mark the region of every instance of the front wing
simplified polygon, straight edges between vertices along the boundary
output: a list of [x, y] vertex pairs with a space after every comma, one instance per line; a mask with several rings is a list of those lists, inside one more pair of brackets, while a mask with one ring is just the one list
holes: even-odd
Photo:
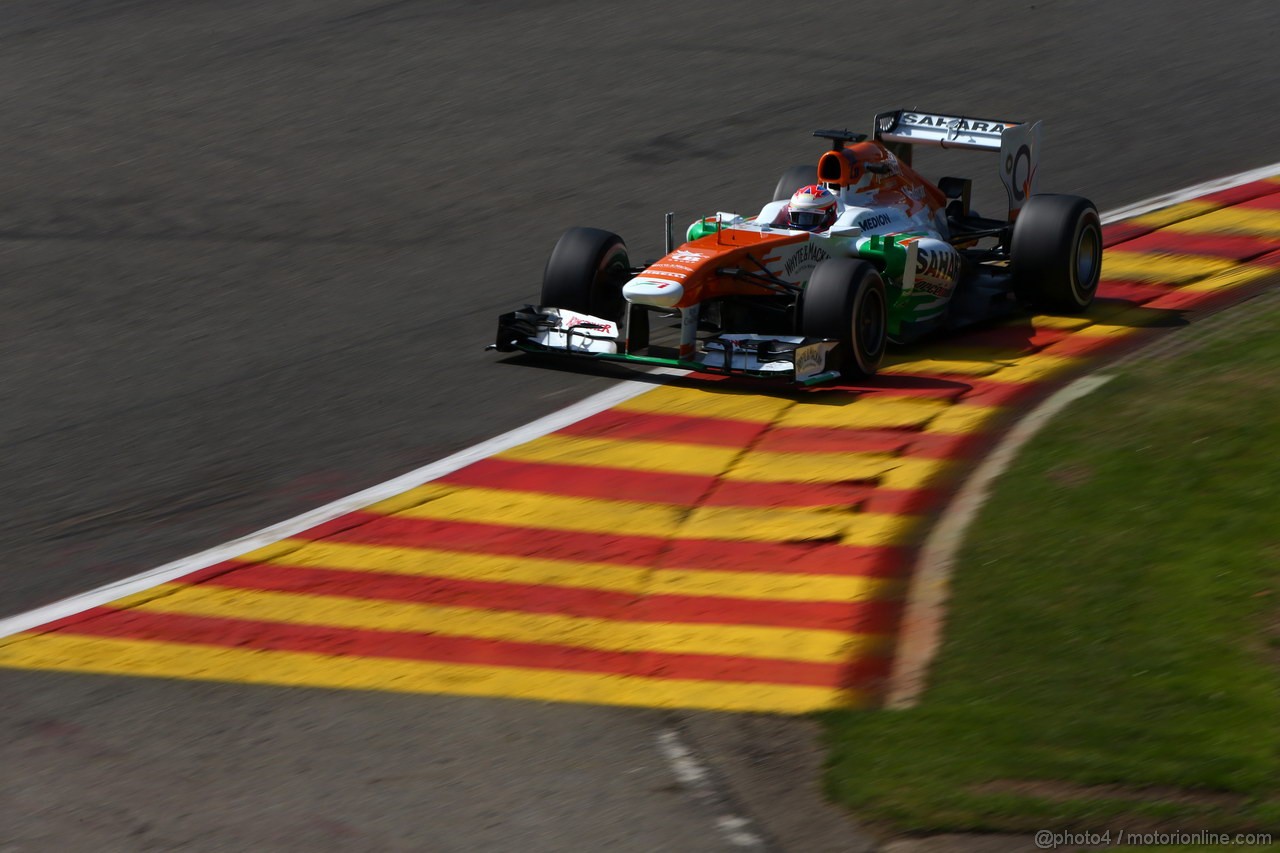
[[692, 353], [684, 357], [667, 357], [629, 352], [617, 324], [604, 319], [553, 307], [527, 305], [522, 309], [499, 316], [497, 338], [491, 349], [575, 356], [645, 365], [664, 366], [709, 373], [777, 379], [802, 385], [814, 385], [839, 378], [832, 354], [839, 342], [830, 339], [742, 334], [720, 334], [700, 340]]

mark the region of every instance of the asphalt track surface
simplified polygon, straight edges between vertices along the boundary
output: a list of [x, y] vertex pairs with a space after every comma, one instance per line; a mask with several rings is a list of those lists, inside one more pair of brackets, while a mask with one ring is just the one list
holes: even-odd
[[[783, 168], [816, 155], [812, 127], [865, 127], [876, 110], [905, 106], [1045, 121], [1041, 189], [1086, 194], [1104, 209], [1280, 159], [1278, 6], [1262, 1], [1214, 8], [1192, 3], [900, 4], [881, 10], [820, 4], [541, 4], [420, 2], [162, 3], [145, 2], [7, 2], [0, 14], [0, 144], [6, 171], [0, 206], [0, 539], [7, 565], [0, 579], [0, 615], [9, 615], [203, 549], [391, 477], [534, 419], [615, 382], [611, 375], [548, 369], [482, 352], [499, 312], [535, 296], [545, 255], [563, 227], [587, 223], [623, 233], [638, 259], [660, 254], [663, 210], [686, 222], [709, 211], [758, 208]], [[13, 850], [73, 849], [716, 849], [715, 806], [682, 796], [652, 745], [664, 714], [528, 703], [0, 672], [0, 823]], [[760, 731], [744, 721], [723, 748], [740, 753]], [[981, 179], [990, 164], [969, 158], [962, 167]], [[789, 847], [787, 826], [771, 826], [772, 840]]]

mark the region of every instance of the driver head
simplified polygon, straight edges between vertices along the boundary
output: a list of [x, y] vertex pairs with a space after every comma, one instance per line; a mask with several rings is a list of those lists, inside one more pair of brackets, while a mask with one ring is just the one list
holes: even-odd
[[813, 231], [827, 230], [834, 222], [837, 214], [837, 198], [831, 191], [820, 185], [803, 186], [793, 194], [788, 206], [788, 216], [790, 227], [794, 229]]

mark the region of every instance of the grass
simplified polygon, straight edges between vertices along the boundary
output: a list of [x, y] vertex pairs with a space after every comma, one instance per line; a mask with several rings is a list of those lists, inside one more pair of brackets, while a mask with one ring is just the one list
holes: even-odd
[[1269, 297], [1224, 332], [1177, 355], [1133, 363], [1101, 390], [1075, 404], [1035, 439], [1000, 482], [969, 536], [953, 580], [945, 642], [921, 706], [906, 712], [835, 712], [825, 715], [829, 751], [828, 794], [874, 825], [896, 833], [1025, 832], [1043, 828], [1271, 831], [1280, 841], [1280, 333], [1280, 303]]

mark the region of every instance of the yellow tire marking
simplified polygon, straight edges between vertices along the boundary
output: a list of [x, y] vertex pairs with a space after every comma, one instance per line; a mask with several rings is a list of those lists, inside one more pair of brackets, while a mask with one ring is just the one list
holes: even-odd
[[654, 571], [648, 594], [743, 598], [766, 600], [846, 602], [851, 603], [872, 600], [896, 600], [901, 598], [906, 588], [903, 581], [851, 576], [829, 576], [794, 573], [762, 573], [698, 570], [663, 569]]
[[252, 684], [513, 698], [608, 705], [801, 714], [830, 708], [868, 705], [866, 693], [820, 687], [764, 683], [662, 679], [650, 677], [358, 657], [343, 657], [301, 652], [262, 651], [183, 644], [81, 637], [57, 634], [19, 635], [20, 641], [0, 648], [0, 667], [234, 682]]
[[[1280, 238], [1280, 210], [1268, 210], [1259, 208], [1237, 207], [1230, 207], [1217, 210], [1195, 218], [1177, 222], [1169, 226], [1168, 230], [1178, 233], [1230, 233]], [[1104, 271], [1107, 262], [1104, 256]]]
[[520, 461], [592, 466], [693, 475], [716, 475], [725, 470], [742, 449], [682, 443], [566, 436], [551, 434], [498, 454], [496, 458]]
[[[1117, 338], [1129, 336], [1142, 331], [1155, 322], [1148, 318], [1135, 317], [1133, 325], [1098, 323], [1088, 326], [1075, 334], [1082, 338]], [[1071, 341], [1070, 337], [1063, 340]], [[1050, 343], [1050, 347], [1055, 345]]]
[[880, 370], [880, 374], [899, 375], [925, 375], [948, 374], [977, 378], [990, 376], [1003, 367], [1003, 363], [964, 357], [964, 354], [954, 358], [940, 352], [939, 357], [930, 356], [922, 357], [914, 355], [904, 354], [888, 357]]
[[924, 433], [931, 434], [964, 435], [979, 432], [989, 428], [993, 420], [1007, 410], [1003, 407], [959, 404], [951, 406], [942, 412], [924, 428]]
[[629, 532], [635, 535], [654, 536], [670, 535], [679, 525], [689, 510], [676, 505], [575, 497], [491, 488], [456, 486], [434, 482], [407, 491], [401, 495], [370, 507], [372, 512], [390, 512], [404, 517], [467, 521], [479, 523], [597, 533]]
[[876, 546], [901, 544], [911, 539], [920, 522], [916, 517], [882, 513], [853, 512], [844, 508], [817, 509], [809, 511], [766, 507], [704, 507], [693, 510], [686, 522], [675, 532], [679, 539], [699, 538], [767, 542], [830, 539], [849, 546]]
[[529, 557], [375, 545], [358, 545], [327, 541], [284, 540], [275, 547], [248, 554], [240, 559], [306, 569], [328, 569], [588, 589], [650, 595], [674, 595], [769, 600], [850, 602], [899, 598], [903, 590], [902, 582], [868, 577], [766, 572], [744, 572], [672, 568], [652, 569], [605, 563], [576, 562]]
[[[1127, 220], [1131, 224], [1157, 229], [1165, 229], [1176, 223], [1202, 216], [1221, 207], [1217, 204], [1193, 200], [1171, 206]], [[1110, 250], [1104, 249], [1104, 271], [1107, 254]]]
[[[642, 412], [673, 413], [668, 407], [673, 406], [684, 416], [733, 419], [770, 423], [773, 428], [924, 429], [935, 423], [940, 414], [955, 408], [956, 404], [950, 400], [925, 397], [896, 397], [873, 394], [858, 395], [816, 392], [798, 399], [781, 401], [774, 398], [747, 401], [737, 395], [669, 388], [656, 390], [625, 402], [616, 408]], [[1056, 317], [1046, 319], [1077, 327], [1089, 325], [1090, 321]], [[653, 458], [635, 461], [626, 467], [653, 468]], [[976, 420], [985, 420], [987, 415], [974, 412]], [[671, 470], [662, 458], [662, 470]], [[983, 362], [983, 370], [991, 366]], [[965, 406], [971, 410], [982, 407]], [[560, 451], [550, 447], [547, 452]]]
[[803, 427], [808, 428], [890, 429], [921, 428], [951, 405], [950, 401], [925, 398], [889, 398], [876, 396], [828, 395], [815, 395], [815, 400], [802, 402], [785, 412], [774, 424], [775, 428]]
[[1034, 353], [993, 361], [964, 358], [965, 352], [961, 347], [955, 347], [947, 352], [956, 354], [954, 358], [943, 357], [919, 359], [894, 363], [882, 369], [881, 373], [914, 375], [943, 373], [986, 378], [1002, 382], [1016, 383], [1039, 382], [1058, 374], [1076, 368], [1082, 363], [1082, 359]]
[[881, 488], [906, 490], [924, 488], [951, 471], [949, 461], [896, 456], [885, 453], [770, 453], [757, 451], [746, 454], [724, 478], [733, 481], [826, 483], [853, 481], [875, 481]]
[[1099, 315], [1094, 307], [1090, 307], [1090, 317], [1080, 317], [1049, 315], [1035, 315], [1029, 318], [1018, 317], [1001, 323], [1002, 327], [1030, 327], [1036, 329], [1051, 329], [1069, 331], [1074, 331], [1082, 329], [1094, 323]]
[[693, 389], [664, 386], [621, 403], [614, 409], [645, 413], [729, 419], [763, 423], [771, 422], [782, 412], [794, 404], [793, 400], [782, 398], [705, 389]]
[[[1087, 322], [1080, 324], [1077, 318], [1046, 318], [1044, 323], [1037, 322], [1037, 327], [1066, 329], [1086, 336], [1093, 334], [1096, 327], [1116, 326], [1126, 328], [1144, 328], [1179, 321], [1181, 314], [1177, 310], [1152, 308], [1145, 305], [1136, 305], [1126, 302], [1100, 301], [1094, 303], [1089, 310]], [[1058, 320], [1064, 321], [1059, 325]]]
[[[625, 534], [663, 538], [766, 541], [838, 538], [850, 545], [872, 545], [898, 541], [908, 535], [915, 520], [891, 514], [857, 513], [846, 508], [698, 507], [574, 497], [529, 492], [430, 484], [411, 490], [393, 501], [391, 511], [404, 517], [449, 520], [588, 533]], [[374, 512], [386, 510], [388, 501], [370, 508]]]
[[1203, 256], [1154, 253], [1129, 252], [1113, 249], [1107, 249], [1104, 258], [1104, 271], [1107, 278], [1114, 280], [1127, 280], [1160, 283], [1176, 286], [1186, 284], [1237, 266], [1233, 260]]
[[1242, 265], [1199, 282], [1184, 287], [1179, 290], [1193, 292], [1206, 292], [1229, 289], [1241, 286], [1269, 276], [1280, 274], [1280, 269], [1274, 267]]
[[1062, 373], [1078, 369], [1089, 359], [1078, 357], [1066, 357], [1047, 354], [1036, 354], [1021, 358], [993, 374], [992, 378], [1002, 382], [1021, 383], [1042, 382]]
[[887, 651], [890, 637], [831, 630], [733, 624], [653, 622], [525, 612], [324, 595], [311, 595], [221, 587], [208, 584], [185, 586], [170, 583], [119, 603], [140, 611], [352, 629], [429, 634], [588, 648], [606, 651], [682, 653], [834, 663]]

